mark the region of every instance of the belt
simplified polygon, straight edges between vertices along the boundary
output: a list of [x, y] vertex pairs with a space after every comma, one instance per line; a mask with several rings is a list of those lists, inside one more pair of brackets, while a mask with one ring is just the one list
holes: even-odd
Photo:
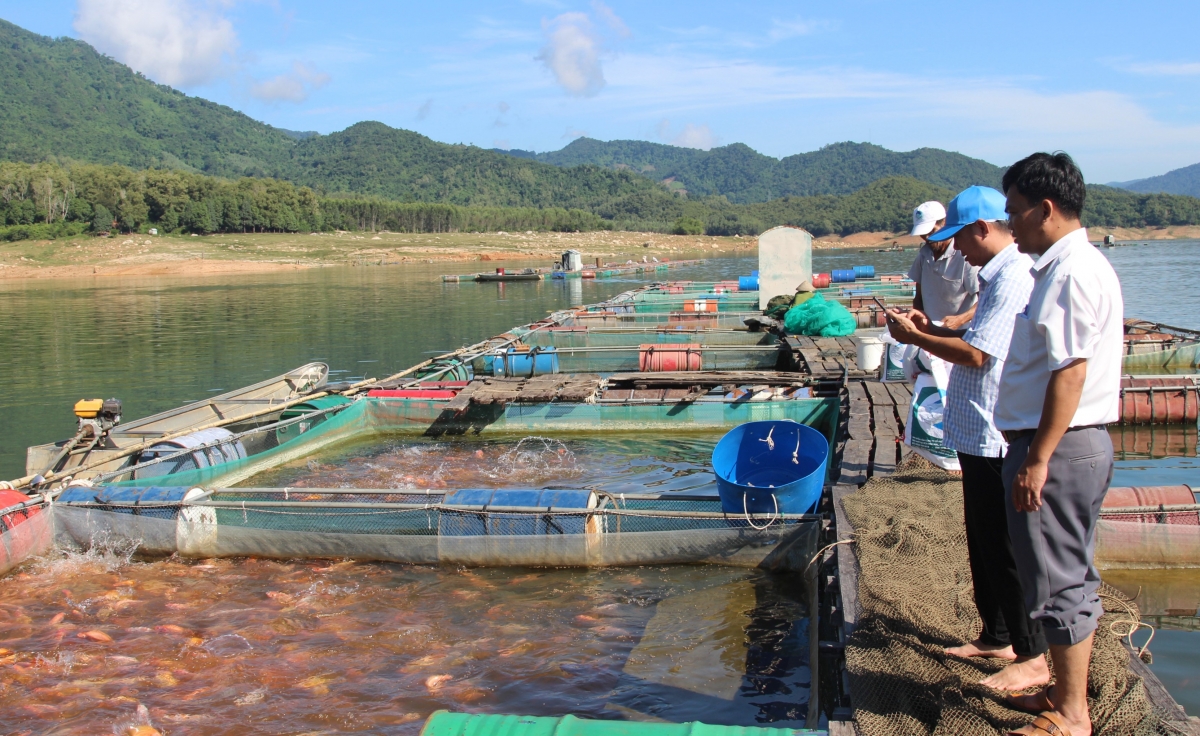
[[[1038, 431], [1035, 429], [1022, 429], [1018, 430], [1001, 430], [1001, 433], [1007, 443], [1011, 444], [1020, 439], [1027, 437], [1031, 437]], [[1098, 429], [1107, 430], [1107, 424], [1099, 424], [1097, 425], [1088, 425], [1071, 427], [1066, 431], [1071, 432], [1089, 429]]]

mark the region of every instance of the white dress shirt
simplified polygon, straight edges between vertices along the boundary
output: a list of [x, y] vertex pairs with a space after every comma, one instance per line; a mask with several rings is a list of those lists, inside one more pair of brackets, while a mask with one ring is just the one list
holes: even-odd
[[1017, 316], [999, 387], [999, 398], [994, 415], [995, 425], [1000, 430], [1036, 429], [1039, 423], [1051, 373], [1078, 359], [1087, 359], [1086, 377], [1080, 401], [1070, 426], [1077, 427], [1107, 424], [1119, 419], [1119, 394], [1123, 352], [1123, 301], [1119, 279], [1109, 262], [1087, 239], [1086, 229], [1079, 228], [1060, 239], [1036, 261], [1033, 268], [1034, 286], [1026, 312]]

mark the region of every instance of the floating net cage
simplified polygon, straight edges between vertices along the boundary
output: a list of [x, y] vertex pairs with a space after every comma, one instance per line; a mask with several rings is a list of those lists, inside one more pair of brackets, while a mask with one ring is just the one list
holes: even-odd
[[[345, 558], [423, 564], [457, 564], [469, 566], [558, 566], [577, 567], [706, 563], [780, 570], [802, 570], [815, 551], [820, 529], [819, 517], [800, 515], [742, 515], [722, 513], [717, 499], [670, 500], [602, 498], [593, 509], [495, 507], [446, 504], [444, 495], [391, 491], [369, 492], [326, 489], [231, 489], [218, 491], [184, 503], [105, 503], [103, 497], [88, 503], [58, 503], [54, 505], [55, 524], [61, 543], [86, 546], [94, 539], [126, 538], [138, 541], [140, 553], [197, 557]], [[175, 490], [179, 496], [195, 489], [180, 488]]]

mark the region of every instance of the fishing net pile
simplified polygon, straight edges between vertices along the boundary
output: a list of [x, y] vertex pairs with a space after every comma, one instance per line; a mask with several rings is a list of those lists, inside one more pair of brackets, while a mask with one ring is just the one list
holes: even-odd
[[[981, 627], [974, 604], [963, 522], [961, 480], [941, 470], [913, 465], [891, 477], [873, 480], [845, 500], [843, 505], [854, 532], [861, 571], [858, 583], [860, 620], [846, 647], [846, 662], [858, 731], [865, 736], [911, 734], [978, 734], [992, 736], [999, 730], [1021, 727], [1033, 716], [1007, 707], [1000, 694], [977, 683], [1001, 667], [995, 660], [948, 658], [943, 649], [975, 639]], [[1136, 615], [1136, 608], [1107, 585], [1100, 591], [1107, 610], [1099, 622], [1089, 676], [1089, 703], [1096, 736], [1175, 733], [1148, 700], [1142, 680], [1128, 671], [1129, 655], [1116, 633], [1125, 634], [1130, 628], [1123, 623]]]
[[799, 304], [790, 308], [784, 317], [785, 330], [790, 334], [829, 337], [847, 336], [854, 333], [857, 324], [855, 318], [846, 307], [836, 301], [828, 301], [819, 293], [813, 293], [811, 297]]

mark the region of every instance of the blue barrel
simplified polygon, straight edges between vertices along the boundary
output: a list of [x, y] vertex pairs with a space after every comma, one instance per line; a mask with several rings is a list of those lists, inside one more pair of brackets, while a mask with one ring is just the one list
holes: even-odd
[[525, 377], [531, 377], [536, 375], [553, 374], [559, 373], [559, 361], [555, 347], [537, 347], [529, 350], [519, 350], [512, 348], [508, 348], [504, 356], [492, 356], [492, 363], [493, 373], [498, 376]]
[[831, 272], [831, 283], [848, 283], [856, 281], [856, 274], [854, 269], [833, 269]]
[[875, 277], [875, 268], [871, 265], [864, 265], [862, 266], [854, 266], [853, 269], [857, 278], [862, 279], [871, 279]]
[[57, 503], [90, 505], [103, 507], [105, 511], [173, 520], [177, 517], [179, 507], [194, 488], [187, 486], [159, 487], [141, 487], [100, 486], [98, 487], [70, 487], [58, 496]]
[[748, 422], [728, 432], [718, 443], [713, 451], [712, 462], [723, 510], [729, 513], [744, 513], [770, 514], [776, 512], [776, 504], [780, 513], [810, 513], [818, 504], [824, 483], [830, 446], [824, 435], [811, 427], [790, 420]]
[[518, 507], [543, 509], [554, 512], [585, 511], [596, 506], [597, 500], [593, 492], [586, 490], [463, 489], [447, 492], [442, 503], [464, 508], [439, 513], [438, 533], [443, 536], [524, 535], [581, 534], [597, 530], [588, 528], [589, 516], [583, 513], [575, 515], [541, 514], [530, 512], [503, 512], [489, 511], [494, 507]]
[[755, 274], [750, 276], [741, 276], [738, 281], [739, 291], [755, 291], [759, 290], [759, 279], [756, 271]]

